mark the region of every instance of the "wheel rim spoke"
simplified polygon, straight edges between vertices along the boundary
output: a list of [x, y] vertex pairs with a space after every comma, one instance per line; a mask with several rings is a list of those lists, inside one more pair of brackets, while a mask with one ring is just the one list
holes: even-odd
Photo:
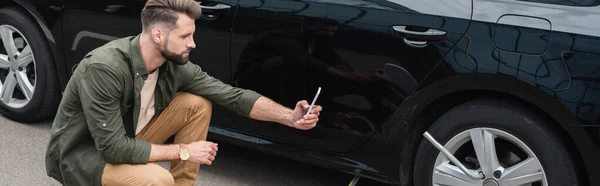
[[34, 88], [34, 87], [30, 82], [25, 72], [17, 72], [16, 74], [16, 78], [19, 86], [26, 97], [27, 100], [30, 100], [33, 94]]
[[0, 69], [9, 69], [10, 67], [10, 62], [8, 60], [8, 55], [0, 54]]
[[[444, 145], [451, 153], [456, 153], [458, 159], [470, 162], [477, 161], [480, 167], [479, 169], [485, 174], [485, 178], [481, 180], [477, 179], [473, 179], [469, 182], [470, 177], [466, 177], [464, 173], [461, 175], [451, 171], [462, 172], [458, 167], [450, 164], [445, 155], [440, 152], [436, 160], [432, 176], [433, 184], [448, 185], [471, 185], [475, 183], [480, 186], [486, 182], [486, 184], [496, 182], [492, 185], [528, 185], [533, 183], [540, 182], [544, 186], [548, 185], [544, 171], [540, 162], [533, 151], [523, 142], [518, 138], [507, 132], [497, 129], [496, 128], [473, 128], [457, 134], [448, 140]], [[505, 160], [504, 156], [500, 159], [503, 164], [501, 166], [497, 151], [507, 155]], [[468, 160], [472, 156], [477, 156], [477, 160]], [[474, 151], [470, 151], [469, 146], [471, 141]], [[527, 159], [519, 155], [525, 152]], [[502, 140], [497, 145], [495, 139]], [[507, 166], [502, 166], [505, 162]], [[516, 164], [512, 163], [517, 160]]]
[[506, 169], [505, 170], [500, 180], [501, 185], [522, 185], [534, 182], [544, 180], [544, 175], [542, 171], [542, 166], [536, 158], [529, 158], [513, 166]]
[[16, 80], [14, 72], [10, 71], [12, 72], [9, 72], [4, 82], [3, 83], [2, 91], [0, 94], [1, 94], [1, 98], [0, 99], [5, 103], [9, 103], [11, 100], [12, 102], [14, 90], [17, 84], [17, 80]]
[[457, 167], [449, 164], [448, 162], [444, 162], [435, 169], [433, 177], [433, 183], [435, 184], [446, 185], [466, 185], [464, 186], [472, 185], [476, 185], [477, 181], [476, 181], [472, 179], [464, 173]]
[[[31, 46], [27, 41], [22, 33], [17, 29], [9, 25], [2, 25], [0, 28], [0, 38], [7, 54], [0, 54], [0, 69], [8, 70], [8, 74], [4, 80], [0, 84], [0, 100], [7, 106], [14, 108], [21, 108], [27, 105], [32, 99], [36, 86], [35, 80], [37, 77], [35, 70], [35, 64], [34, 55]], [[15, 94], [15, 88], [20, 89], [16, 96]], [[33, 63], [34, 67], [33, 69], [27, 68]], [[36, 78], [30, 80], [30, 75]], [[16, 48], [22, 48], [21, 52]]]
[[14, 41], [13, 35], [13, 31], [7, 27], [3, 26], [1, 27], [0, 28], [0, 37], [2, 40], [2, 42], [7, 53], [8, 57], [11, 61], [14, 61], [15, 59], [14, 57], [16, 53], [17, 55], [18, 50], [16, 48]]
[[32, 62], [33, 62], [33, 57], [30, 46], [28, 44], [21, 52], [18, 56], [17, 62], [18, 66], [23, 67], [25, 67]]
[[476, 153], [477, 158], [483, 172], [486, 177], [491, 177], [494, 171], [500, 167], [497, 156], [496, 151], [496, 147], [494, 141], [496, 137], [495, 135], [486, 130], [480, 129], [482, 130], [474, 130], [470, 132], [470, 136]]

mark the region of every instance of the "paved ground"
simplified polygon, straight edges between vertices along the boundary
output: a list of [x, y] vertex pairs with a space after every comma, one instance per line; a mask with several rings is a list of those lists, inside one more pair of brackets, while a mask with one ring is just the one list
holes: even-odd
[[[346, 186], [352, 177], [348, 175], [275, 156], [268, 155], [231, 145], [219, 143], [219, 150], [218, 159], [210, 166], [203, 166], [196, 185], [209, 186], [248, 186], [252, 185], [271, 186], [278, 186], [282, 185], [291, 186], [299, 185], [306, 186], [318, 186], [323, 185], [332, 186]], [[49, 135], [51, 123], [47, 122], [36, 124], [23, 124], [11, 121], [0, 116], [0, 186], [7, 185], [60, 185], [45, 175], [44, 160], [44, 154]], [[169, 163], [162, 163], [165, 168]]]

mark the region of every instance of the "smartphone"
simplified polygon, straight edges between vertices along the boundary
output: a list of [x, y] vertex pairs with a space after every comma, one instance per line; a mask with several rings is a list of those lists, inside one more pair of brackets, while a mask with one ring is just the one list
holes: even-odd
[[311, 112], [314, 105], [321, 91], [321, 87], [319, 87], [315, 96], [313, 99], [313, 100], [306, 114], [307, 115]]

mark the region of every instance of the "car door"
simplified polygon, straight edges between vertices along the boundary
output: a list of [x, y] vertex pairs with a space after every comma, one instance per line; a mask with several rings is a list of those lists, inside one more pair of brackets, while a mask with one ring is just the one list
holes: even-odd
[[255, 90], [290, 108], [299, 100], [307, 100], [311, 102], [319, 87], [323, 89], [316, 103], [324, 107], [317, 127], [307, 131], [298, 130], [278, 124], [253, 120], [241, 117], [236, 118], [234, 128], [256, 135], [318, 149], [336, 152], [346, 152], [358, 148], [385, 124], [395, 122], [391, 116], [413, 90], [463, 35], [468, 28], [471, 11], [471, 0], [444, 1], [432, 0], [411, 1], [351, 0], [332, 1], [326, 0], [241, 0], [234, 22], [232, 41], [232, 66], [234, 70], [234, 82], [238, 86]]
[[[123, 37], [138, 35], [141, 31], [140, 13], [147, 0], [95, 0], [91, 1], [69, 0], [63, 0], [65, 11], [63, 18], [64, 23], [64, 30], [65, 56], [69, 67], [75, 67], [86, 53], [112, 40]], [[230, 68], [229, 49], [231, 24], [233, 20], [234, 8], [238, 0], [209, 0], [201, 2], [203, 15], [196, 22], [196, 30], [194, 36], [196, 47], [190, 54], [190, 61], [199, 65], [212, 76], [226, 82], [230, 82]], [[215, 103], [213, 113], [213, 125], [228, 126], [231, 122], [231, 113]]]

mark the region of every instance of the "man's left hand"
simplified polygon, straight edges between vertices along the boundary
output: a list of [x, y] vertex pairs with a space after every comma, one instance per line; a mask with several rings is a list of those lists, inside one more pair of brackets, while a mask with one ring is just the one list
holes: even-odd
[[310, 105], [307, 101], [303, 100], [298, 102], [292, 114], [292, 127], [302, 130], [307, 130], [311, 129], [316, 126], [317, 121], [318, 123], [320, 112], [322, 109], [322, 107], [318, 105], [314, 105], [311, 111], [312, 112], [307, 115], [306, 116], [306, 112], [308, 112]]

